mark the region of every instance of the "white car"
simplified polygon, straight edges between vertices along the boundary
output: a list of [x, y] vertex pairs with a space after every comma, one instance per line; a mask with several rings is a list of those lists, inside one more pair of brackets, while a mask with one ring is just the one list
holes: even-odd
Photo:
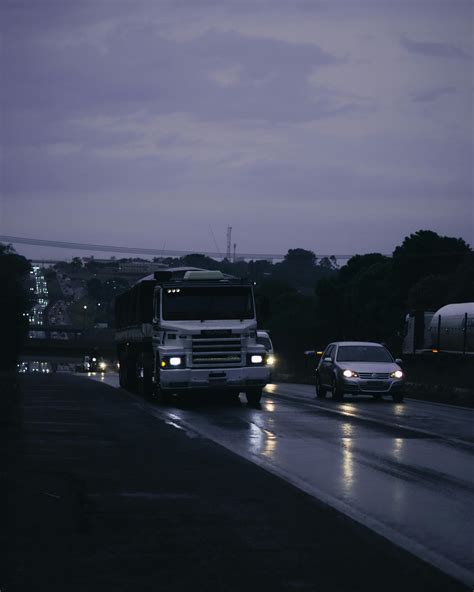
[[390, 352], [382, 344], [371, 342], [335, 342], [328, 345], [322, 355], [316, 371], [316, 397], [325, 398], [328, 391], [330, 391], [334, 400], [342, 400], [346, 393], [354, 395], [371, 395], [379, 399], [385, 394], [391, 396], [395, 402], [403, 402], [405, 385], [404, 372], [400, 366], [401, 360], [393, 358]]

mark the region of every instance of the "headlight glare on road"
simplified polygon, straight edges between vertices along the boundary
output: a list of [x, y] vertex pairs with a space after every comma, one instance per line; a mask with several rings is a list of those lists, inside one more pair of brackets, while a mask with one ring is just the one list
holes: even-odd
[[351, 378], [359, 376], [358, 375], [357, 373], [351, 370], [347, 369], [343, 371], [343, 376], [347, 378]]
[[403, 377], [403, 372], [401, 370], [397, 370], [391, 373], [391, 378], [395, 378], [399, 379]]

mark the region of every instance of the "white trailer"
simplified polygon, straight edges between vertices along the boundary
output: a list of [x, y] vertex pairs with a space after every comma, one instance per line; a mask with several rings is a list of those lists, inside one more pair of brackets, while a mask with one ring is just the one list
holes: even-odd
[[403, 349], [403, 354], [437, 353], [441, 352], [455, 354], [474, 354], [474, 303], [457, 303], [447, 305], [434, 312], [417, 311], [406, 316]]

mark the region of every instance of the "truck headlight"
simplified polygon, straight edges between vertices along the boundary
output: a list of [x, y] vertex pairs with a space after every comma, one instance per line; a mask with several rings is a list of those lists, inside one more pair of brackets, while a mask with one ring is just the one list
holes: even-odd
[[162, 358], [161, 363], [160, 365], [162, 369], [171, 368], [175, 369], [176, 368], [181, 368], [185, 366], [185, 358], [180, 356], [166, 356]]
[[392, 371], [391, 376], [390, 374], [391, 378], [395, 378], [399, 379], [403, 377], [403, 373], [401, 370], [397, 370], [393, 372]]
[[269, 354], [266, 359], [266, 364], [269, 366], [274, 366], [276, 362], [276, 361], [275, 357], [271, 354]]
[[247, 356], [247, 365], [250, 366], [260, 365], [261, 366], [265, 364], [265, 358], [263, 354], [256, 354], [248, 353]]

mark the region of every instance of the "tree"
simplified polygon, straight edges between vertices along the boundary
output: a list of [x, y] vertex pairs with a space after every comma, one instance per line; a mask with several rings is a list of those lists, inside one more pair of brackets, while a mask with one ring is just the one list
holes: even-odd
[[420, 230], [404, 239], [403, 243], [394, 250], [393, 257], [393, 269], [396, 277], [401, 299], [405, 302], [410, 288], [422, 278], [427, 276], [444, 275], [452, 274], [466, 256], [473, 252], [463, 239], [443, 236], [428, 230]]
[[28, 313], [32, 304], [26, 285], [26, 279], [31, 270], [31, 266], [27, 259], [17, 254], [11, 247], [0, 244], [0, 284], [2, 288], [0, 292], [0, 325], [2, 329], [2, 338], [0, 342], [0, 370], [13, 370], [16, 366], [23, 343], [28, 331]]

